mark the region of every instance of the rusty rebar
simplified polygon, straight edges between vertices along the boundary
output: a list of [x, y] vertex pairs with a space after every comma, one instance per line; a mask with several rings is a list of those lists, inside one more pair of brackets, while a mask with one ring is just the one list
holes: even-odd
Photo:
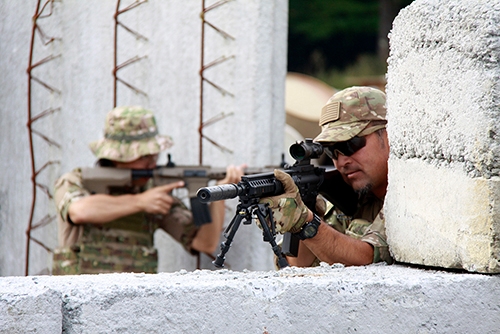
[[121, 0], [117, 0], [116, 8], [114, 16], [115, 25], [114, 30], [114, 65], [112, 73], [114, 78], [113, 97], [113, 107], [117, 107], [117, 96], [118, 82], [122, 83], [127, 87], [135, 92], [144, 96], [147, 96], [147, 93], [141, 90], [118, 76], [118, 71], [123, 68], [140, 60], [148, 56], [141, 56], [143, 57], [136, 56], [131, 58], [120, 64], [118, 64], [118, 27], [122, 27], [126, 31], [130, 33], [139, 39], [148, 40], [147, 37], [132, 29], [119, 20], [119, 16], [124, 13], [129, 11], [141, 5], [148, 0], [137, 0], [133, 3], [126, 7], [122, 9], [120, 9]]
[[220, 64], [236, 56], [233, 55], [229, 57], [223, 56], [205, 65], [205, 55], [204, 51], [205, 47], [205, 25], [207, 25], [213, 29], [225, 38], [234, 40], [235, 38], [206, 19], [206, 14], [210, 11], [227, 3], [233, 0], [221, 0], [207, 7], [205, 5], [205, 0], [202, 0], [202, 10], [200, 17], [202, 21], [201, 32], [201, 64], [199, 73], [200, 75], [200, 110], [199, 115], [200, 121], [198, 129], [199, 135], [199, 164], [203, 166], [203, 139], [205, 139], [215, 146], [224, 151], [232, 153], [232, 151], [218, 143], [214, 140], [208, 137], [203, 133], [203, 129], [207, 126], [218, 121], [234, 113], [225, 114], [221, 112], [221, 116], [217, 116], [215, 121], [204, 122], [204, 83], [206, 82], [212, 86], [224, 95], [228, 95], [234, 97], [234, 95], [214, 82], [208, 79], [204, 76], [204, 72], [209, 68]]
[[[53, 0], [46, 0], [44, 4], [39, 0], [37, 3], [35, 13], [32, 19], [32, 25], [28, 67], [27, 70], [28, 80], [27, 95], [28, 101], [27, 105], [28, 117], [27, 125], [28, 129], [29, 143], [31, 166], [32, 200], [30, 210], [28, 227], [26, 231], [27, 240], [26, 243], [25, 276], [29, 274], [30, 245], [32, 241], [38, 244], [50, 253], [52, 250], [42, 242], [34, 238], [31, 234], [32, 230], [45, 226], [54, 220], [54, 216], [47, 215], [35, 224], [33, 223], [34, 217], [34, 213], [37, 197], [37, 188], [42, 190], [51, 200], [52, 198], [48, 187], [42, 184], [37, 181], [37, 177], [47, 166], [60, 162], [56, 161], [47, 161], [41, 168], [37, 169], [35, 161], [35, 153], [33, 141], [33, 136], [36, 135], [40, 137], [50, 145], [61, 146], [42, 133], [33, 129], [32, 125], [38, 120], [60, 110], [60, 108], [50, 108], [45, 110], [34, 116], [32, 102], [32, 87], [33, 81], [41, 85], [41, 86], [54, 93], [60, 94], [62, 92], [41, 79], [33, 75], [32, 70], [45, 64], [61, 56], [59, 55], [50, 55], [36, 62], [33, 61], [36, 36], [40, 36], [41, 42], [45, 46], [60, 38], [47, 36], [38, 24], [39, 19], [50, 17], [53, 12]], [[43, 14], [48, 6], [48, 14]]]

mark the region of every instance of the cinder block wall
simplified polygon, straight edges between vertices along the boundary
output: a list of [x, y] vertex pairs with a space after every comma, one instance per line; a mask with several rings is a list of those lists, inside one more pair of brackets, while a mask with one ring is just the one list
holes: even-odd
[[391, 153], [389, 163], [389, 186], [386, 201], [387, 234], [395, 259], [403, 262], [489, 273], [500, 273], [500, 85], [500, 1], [458, 0], [417, 0], [401, 11], [394, 22], [390, 37], [390, 53], [388, 74], [387, 100]]

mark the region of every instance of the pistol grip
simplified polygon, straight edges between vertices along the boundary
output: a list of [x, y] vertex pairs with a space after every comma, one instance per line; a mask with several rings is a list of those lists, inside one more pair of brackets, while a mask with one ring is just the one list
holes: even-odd
[[297, 257], [298, 253], [299, 244], [300, 240], [299, 237], [289, 232], [287, 232], [283, 234], [282, 248], [282, 253], [286, 255], [287, 256], [293, 257]]
[[192, 211], [194, 224], [199, 227], [200, 226], [212, 222], [210, 213], [208, 205], [199, 201], [197, 197], [192, 197], [191, 199], [190, 197], [191, 211]]

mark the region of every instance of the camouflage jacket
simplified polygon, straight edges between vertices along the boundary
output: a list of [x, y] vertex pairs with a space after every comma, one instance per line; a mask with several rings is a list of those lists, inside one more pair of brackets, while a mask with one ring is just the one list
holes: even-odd
[[383, 200], [377, 198], [373, 195], [369, 194], [360, 200], [360, 203], [356, 212], [353, 216], [347, 216], [341, 212], [330, 203], [327, 204], [327, 210], [323, 220], [328, 224], [338, 231], [354, 238], [371, 244], [374, 248], [374, 254], [373, 263], [385, 261], [387, 264], [392, 264], [393, 260], [390, 254], [385, 231], [385, 221], [383, 211]]
[[[373, 263], [385, 261], [386, 263], [391, 264], [394, 262], [389, 251], [385, 229], [385, 222], [383, 212], [383, 201], [372, 195], [368, 195], [361, 199], [356, 213], [352, 216], [348, 216], [344, 214], [332, 204], [325, 200], [326, 204], [325, 216], [321, 219], [333, 228], [342, 233], [354, 238], [371, 244], [374, 248], [374, 254]], [[311, 266], [317, 266], [321, 263], [317, 257]], [[277, 264], [277, 258], [275, 255], [275, 267], [279, 268]]]

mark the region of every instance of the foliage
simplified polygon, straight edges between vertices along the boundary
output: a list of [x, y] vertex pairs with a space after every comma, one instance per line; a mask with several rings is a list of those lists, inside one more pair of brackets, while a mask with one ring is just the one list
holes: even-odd
[[355, 85], [385, 86], [385, 75], [387, 67], [385, 62], [381, 61], [380, 58], [373, 54], [363, 54], [358, 56], [356, 62], [347, 66], [343, 69], [335, 69], [335, 68], [325, 71], [316, 73], [315, 76], [316, 77], [329, 85], [339, 90]]
[[334, 71], [338, 72], [352, 66], [360, 60], [359, 55], [375, 55], [377, 51], [381, 16], [383, 10], [396, 14], [399, 10], [412, 2], [412, 0], [289, 0], [289, 34], [288, 70], [313, 75], [323, 74]]
[[289, 5], [289, 16], [290, 32], [293, 34], [300, 34], [305, 36], [313, 42], [330, 39], [328, 38], [333, 35], [362, 33], [368, 31], [376, 31], [378, 22], [378, 1], [372, 0], [305, 0], [290, 0]]

